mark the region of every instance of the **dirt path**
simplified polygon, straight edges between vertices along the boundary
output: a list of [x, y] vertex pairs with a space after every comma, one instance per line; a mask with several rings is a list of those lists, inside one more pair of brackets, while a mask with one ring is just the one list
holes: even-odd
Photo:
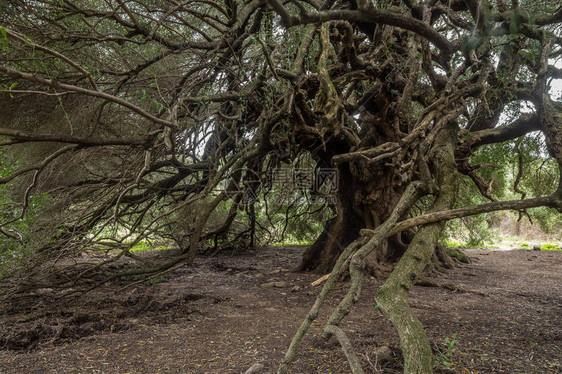
[[[320, 290], [309, 285], [319, 275], [289, 272], [297, 263], [303, 247], [277, 247], [260, 251], [255, 255], [220, 256], [199, 259], [195, 267], [178, 270], [173, 276], [152, 285], [135, 285], [117, 296], [110, 291], [126, 284], [112, 284], [68, 305], [57, 305], [40, 295], [4, 307], [0, 321], [0, 373], [241, 373], [257, 362], [266, 366], [262, 373], [273, 373], [293, 334]], [[445, 287], [413, 287], [410, 302], [427, 330], [436, 350], [446, 351], [445, 339], [455, 340], [451, 359], [443, 360], [437, 373], [562, 373], [562, 252], [497, 251], [467, 250], [475, 262], [460, 267], [436, 281]], [[360, 356], [367, 373], [401, 373], [398, 344], [395, 332], [373, 306], [373, 295], [380, 280], [368, 279], [361, 300], [343, 325]], [[304, 341], [293, 373], [349, 373], [349, 368], [335, 340], [323, 341], [319, 333], [326, 316], [346, 290], [347, 284], [341, 283]], [[389, 345], [394, 355], [390, 362], [376, 362], [374, 349]]]

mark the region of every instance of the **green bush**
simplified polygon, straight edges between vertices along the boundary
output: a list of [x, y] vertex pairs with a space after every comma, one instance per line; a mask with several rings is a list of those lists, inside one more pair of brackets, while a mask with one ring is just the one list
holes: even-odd
[[[0, 184], [0, 228], [3, 232], [0, 232], [0, 278], [7, 276], [25, 259], [31, 257], [39, 243], [44, 243], [45, 239], [41, 229], [37, 224], [41, 212], [47, 204], [47, 194], [37, 194], [30, 196], [27, 208], [23, 218], [19, 219], [22, 213], [23, 205], [21, 198], [16, 200], [6, 184]], [[0, 165], [0, 177], [5, 177], [11, 174], [18, 166], [16, 161], [11, 157], [0, 150], [0, 158], [3, 162]]]

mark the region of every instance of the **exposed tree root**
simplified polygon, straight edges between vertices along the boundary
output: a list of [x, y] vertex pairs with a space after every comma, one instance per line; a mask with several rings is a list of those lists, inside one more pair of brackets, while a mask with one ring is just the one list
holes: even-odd
[[285, 356], [278, 370], [278, 374], [286, 373], [293, 360], [299, 344], [312, 322], [317, 317], [318, 312], [331, 288], [341, 272], [346, 261], [350, 258], [349, 267], [352, 283], [348, 292], [338, 307], [332, 314], [324, 330], [324, 336], [327, 338], [337, 332], [337, 337], [349, 360], [354, 373], [362, 373], [358, 360], [352, 352], [351, 346], [344, 333], [337, 326], [349, 312], [352, 304], [356, 302], [359, 296], [361, 288], [361, 272], [360, 268], [364, 258], [376, 248], [386, 236], [387, 232], [391, 229], [400, 217], [422, 196], [429, 191], [428, 186], [421, 182], [413, 182], [406, 190], [400, 201], [393, 211], [389, 219], [375, 230], [362, 230], [363, 237], [346, 248], [339, 258], [315, 303], [297, 331]]
[[315, 303], [301, 324], [294, 336], [287, 352], [278, 369], [277, 373], [282, 374], [287, 373], [297, 351], [301, 341], [311, 324], [316, 318], [320, 309], [324, 302], [328, 294], [338, 277], [343, 265], [350, 255], [356, 251], [363, 241], [363, 239], [358, 239], [352, 243], [342, 252], [322, 290], [318, 296]]
[[351, 343], [343, 331], [339, 327], [332, 325], [325, 325], [324, 332], [328, 334], [333, 335], [338, 339], [343, 350], [350, 365], [351, 370], [353, 374], [363, 374], [364, 372], [358, 359]]
[[[398, 332], [404, 357], [404, 374], [424, 374], [433, 372], [433, 358], [430, 343], [422, 325], [413, 312], [408, 303], [408, 297], [409, 291], [415, 279], [424, 269], [434, 255], [439, 237], [444, 227], [444, 223], [436, 223], [422, 227], [416, 234], [413, 241], [408, 248], [385, 283], [381, 287], [377, 293], [375, 298], [382, 312], [392, 323]], [[438, 211], [452, 208], [457, 192], [456, 174], [456, 165], [454, 161], [454, 138], [445, 132], [438, 137], [433, 158], [436, 169], [436, 178], [440, 191], [430, 211]], [[449, 133], [454, 129], [449, 128]]]
[[[416, 183], [412, 183], [407, 189], [387, 221], [376, 229], [370, 232], [371, 237], [369, 241], [355, 253], [352, 256], [349, 263], [349, 271], [351, 278], [351, 285], [349, 291], [336, 309], [332, 314], [327, 322], [327, 326], [333, 325], [338, 326], [342, 320], [346, 317], [349, 312], [352, 305], [358, 300], [361, 290], [361, 269], [363, 262], [368, 255], [377, 248], [384, 239], [387, 233], [394, 225], [402, 214], [410, 209], [411, 207], [423, 194], [428, 192], [427, 186], [420, 182]], [[324, 335], [326, 338], [330, 336], [325, 329]]]

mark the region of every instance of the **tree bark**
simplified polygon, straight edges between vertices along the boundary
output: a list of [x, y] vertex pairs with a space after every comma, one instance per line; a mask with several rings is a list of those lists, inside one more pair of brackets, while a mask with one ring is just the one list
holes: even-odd
[[[409, 290], [417, 276], [422, 272], [433, 256], [439, 237], [446, 223], [441, 222], [422, 227], [415, 236], [413, 241], [399, 261], [390, 276], [377, 293], [375, 299], [382, 312], [392, 323], [398, 332], [404, 357], [404, 374], [425, 374], [433, 372], [433, 358], [430, 343], [422, 325], [409, 306], [408, 301]], [[457, 168], [454, 159], [454, 147], [456, 140], [453, 127], [440, 136], [436, 141], [436, 147], [432, 158], [435, 166], [437, 183], [440, 191], [431, 209], [435, 211], [450, 209], [454, 204], [458, 190], [456, 172]]]
[[325, 228], [314, 243], [305, 252], [298, 269], [303, 271], [306, 270], [312, 270], [319, 273], [329, 273], [345, 248], [352, 242], [359, 237], [359, 231], [366, 226], [359, 212], [360, 208], [356, 202], [354, 197], [356, 192], [358, 183], [351, 173], [348, 164], [338, 167], [338, 189], [336, 192], [337, 204], [336, 209], [337, 215], [326, 223]]

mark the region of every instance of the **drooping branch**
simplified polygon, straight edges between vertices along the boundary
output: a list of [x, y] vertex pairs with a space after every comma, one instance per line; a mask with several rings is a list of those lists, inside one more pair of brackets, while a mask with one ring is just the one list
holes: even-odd
[[79, 149], [79, 145], [68, 145], [53, 153], [46, 158], [41, 162], [37, 164], [19, 169], [5, 177], [0, 177], [0, 184], [5, 184], [11, 181], [19, 176], [27, 173], [33, 171], [38, 171], [43, 169], [53, 161], [62, 155], [69, 152]]
[[63, 61], [77, 70], [81, 73], [87, 78], [93, 89], [93, 90], [98, 91], [97, 85], [92, 76], [90, 72], [89, 72], [74, 61], [62, 54], [56, 51], [33, 42], [22, 35], [7, 28], [4, 28], [6, 35], [20, 42], [26, 47], [44, 52], [53, 56]]
[[46, 79], [37, 75], [16, 70], [6, 66], [0, 66], [0, 71], [13, 78], [22, 79], [55, 89], [60, 89], [106, 100], [117, 104], [129, 109], [147, 119], [153, 122], [166, 127], [176, 128], [177, 126], [170, 121], [159, 118], [151, 114], [130, 102], [113, 95], [100, 91], [92, 90], [77, 86], [59, 82], [52, 79]]

